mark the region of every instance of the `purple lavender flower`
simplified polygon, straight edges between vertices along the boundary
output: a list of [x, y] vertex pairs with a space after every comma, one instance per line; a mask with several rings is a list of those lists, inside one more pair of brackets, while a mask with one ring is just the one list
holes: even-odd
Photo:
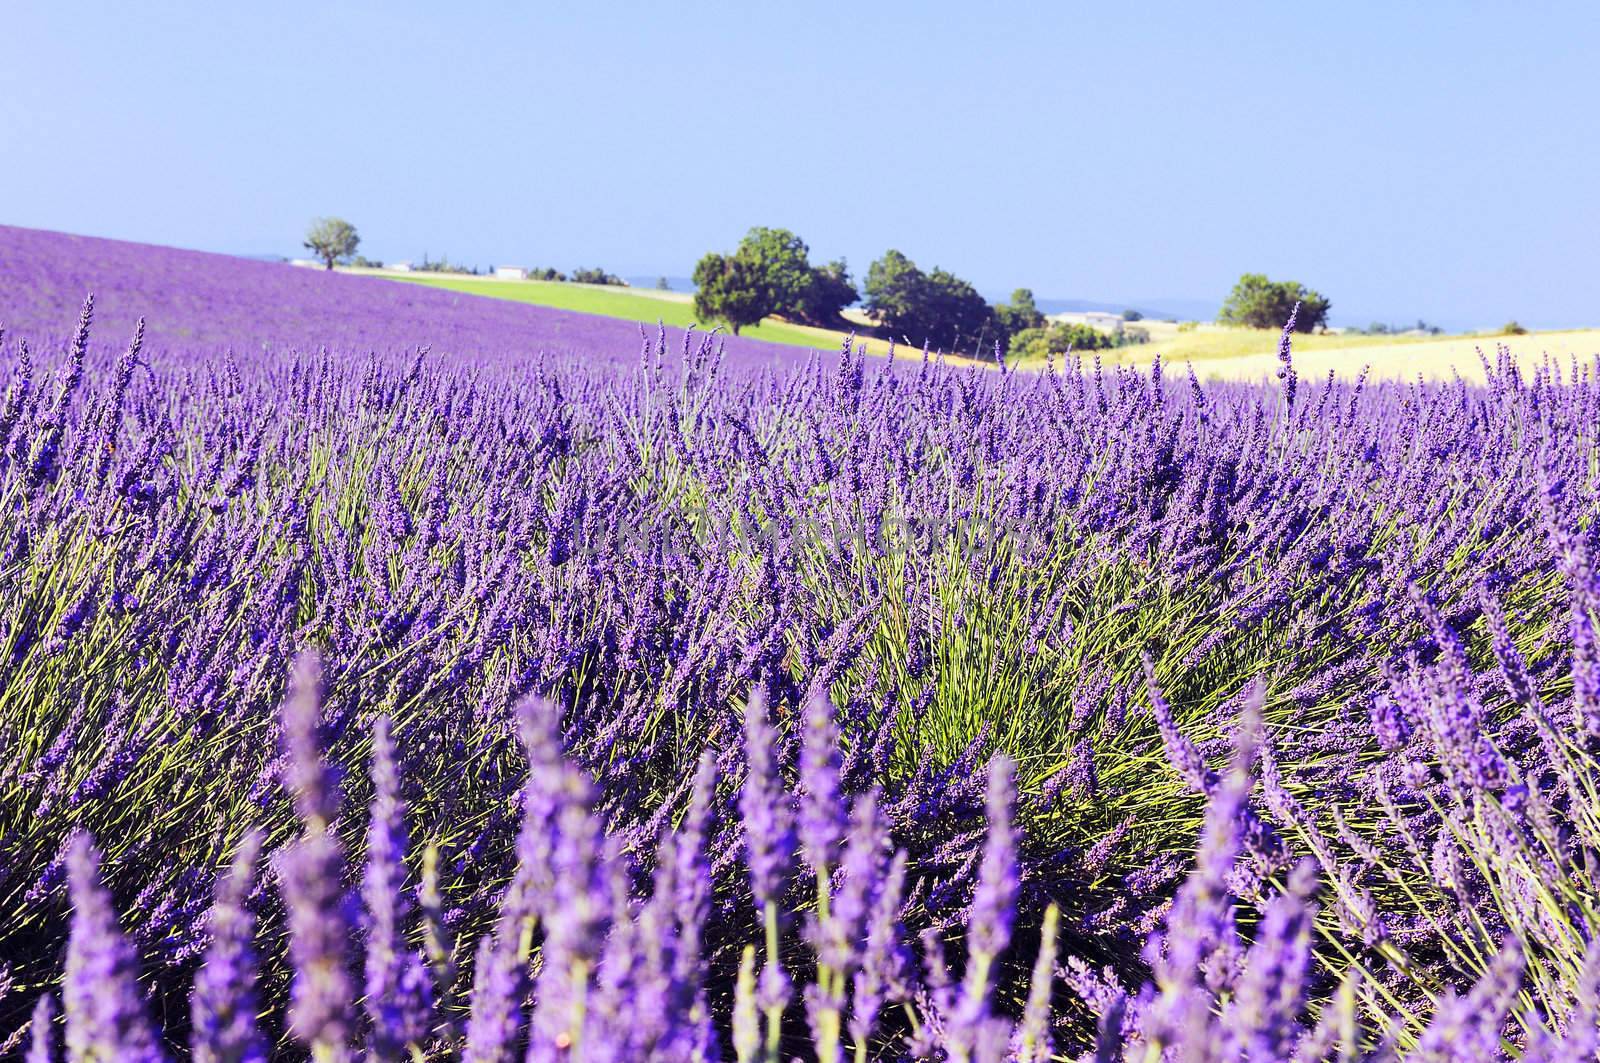
[[968, 932], [968, 949], [975, 956], [991, 961], [999, 956], [1010, 942], [1018, 884], [1017, 853], [1017, 833], [1012, 821], [1014, 798], [1014, 764], [1007, 756], [997, 754], [990, 762], [985, 802], [987, 831], [978, 880], [971, 905]]
[[281, 710], [282, 731], [286, 768], [285, 781], [294, 797], [296, 811], [309, 832], [319, 833], [327, 830], [338, 815], [338, 773], [325, 757], [327, 743], [322, 721], [323, 701], [323, 666], [318, 653], [308, 650], [297, 656], [289, 681], [288, 693]]
[[561, 777], [561, 801], [554, 858], [555, 894], [544, 918], [545, 936], [531, 1027], [528, 1063], [557, 1060], [583, 1040], [591, 977], [598, 964], [608, 928], [615, 914], [617, 894], [627, 895], [616, 876], [620, 873], [614, 839], [607, 840], [602, 825], [592, 812], [593, 788], [575, 769], [567, 768]]
[[1447, 991], [1436, 1006], [1428, 1026], [1417, 1043], [1417, 1057], [1426, 1060], [1492, 1060], [1501, 1058], [1502, 1028], [1515, 1001], [1526, 965], [1523, 950], [1514, 937], [1504, 942], [1481, 978], [1465, 996], [1458, 995], [1453, 988]]
[[404, 886], [404, 862], [407, 846], [405, 808], [400, 796], [389, 721], [382, 717], [374, 723], [372, 776], [374, 791], [368, 835], [366, 872], [362, 889], [368, 916], [365, 975], [366, 1007], [371, 1024], [371, 1053], [378, 1060], [399, 1059], [408, 1045], [423, 1043], [429, 1032], [433, 988], [423, 957], [405, 944], [404, 929], [414, 906]]
[[1268, 1063], [1289, 1058], [1300, 1033], [1298, 1017], [1304, 1006], [1304, 995], [1311, 962], [1311, 930], [1315, 912], [1307, 900], [1316, 883], [1316, 863], [1308, 860], [1296, 865], [1287, 892], [1272, 898], [1245, 959], [1242, 974], [1231, 1007], [1223, 1018], [1236, 1039], [1236, 1050], [1253, 1063]]
[[1292, 309], [1282, 331], [1277, 354], [1280, 365], [1277, 375], [1284, 385], [1285, 407], [1289, 414], [1293, 414], [1298, 379], [1293, 367], [1292, 354], [1292, 338], [1297, 320], [1300, 304], [1298, 300]]
[[1572, 645], [1573, 710], [1576, 724], [1589, 736], [1600, 736], [1600, 641], [1596, 637], [1594, 626], [1584, 598], [1576, 596], [1572, 608], [1570, 633]]
[[269, 1046], [257, 1027], [256, 1018], [261, 1009], [257, 987], [258, 969], [254, 944], [255, 918], [247, 906], [263, 836], [254, 830], [243, 837], [228, 873], [220, 878], [209, 924], [211, 940], [191, 993], [191, 1053], [195, 1063], [266, 1063]]
[[1232, 984], [1239, 955], [1238, 937], [1226, 882], [1241, 847], [1239, 815], [1251, 786], [1250, 770], [1259, 740], [1260, 690], [1246, 704], [1238, 734], [1233, 767], [1210, 794], [1196, 865], [1177, 895], [1162, 931], [1149, 937], [1144, 955], [1152, 967], [1159, 996], [1151, 1004], [1145, 1030], [1146, 1037], [1163, 1046], [1181, 1046], [1205, 1037], [1214, 995]]
[[751, 889], [759, 908], [770, 909], [781, 898], [792, 863], [794, 844], [791, 811], [773, 759], [776, 739], [767, 717], [767, 703], [764, 688], [757, 683], [751, 690], [744, 714], [745, 730], [746, 776], [740, 795], [740, 810], [744, 830]]
[[56, 1056], [54, 1049], [54, 1031], [55, 1009], [52, 995], [47, 992], [40, 996], [33, 1011], [29, 1028], [29, 1039], [25, 1063], [54, 1063]]
[[879, 813], [879, 794], [874, 790], [857, 799], [853, 808], [839, 875], [840, 883], [832, 895], [819, 929], [819, 962], [846, 978], [856, 967], [874, 893], [879, 889], [884, 860], [889, 852], [888, 830]]
[[912, 961], [905, 943], [905, 934], [901, 919], [908, 855], [898, 850], [874, 897], [859, 968], [856, 973], [849, 1029], [859, 1054], [876, 1024], [879, 1012], [887, 1002], [902, 1003], [910, 999]]
[[289, 1012], [289, 1031], [320, 1060], [342, 1060], [349, 1056], [349, 1042], [354, 1029], [353, 1004], [355, 995], [347, 966], [352, 928], [343, 884], [344, 856], [341, 844], [330, 828], [337, 813], [337, 781], [333, 769], [326, 764], [321, 725], [321, 664], [315, 655], [307, 651], [297, 658], [281, 715], [289, 778], [306, 834], [280, 852], [276, 860], [279, 883], [287, 912], [290, 961], [294, 971]]
[[343, 851], [334, 835], [316, 832], [290, 844], [276, 858], [279, 885], [287, 912], [290, 961], [294, 972], [289, 1013], [289, 1032], [321, 1059], [340, 1060], [348, 1057], [348, 1042], [354, 1030], [353, 1006], [356, 996], [348, 967], [348, 952], [353, 930], [347, 911], [347, 897], [341, 881], [344, 869]]
[[119, 928], [110, 897], [99, 881], [100, 855], [87, 835], [80, 834], [73, 841], [66, 862], [73, 912], [62, 993], [67, 1054], [72, 1063], [95, 1061], [126, 1063], [159, 1063], [168, 1059], [150, 1019], [144, 995], [137, 979], [139, 963], [136, 953]]
[[477, 951], [471, 998], [471, 1012], [467, 1027], [464, 1063], [511, 1063], [522, 1029], [524, 1019], [522, 1000], [526, 986], [525, 965], [518, 955], [518, 943], [511, 934], [485, 935], [480, 941]]
[[800, 764], [801, 799], [798, 822], [798, 833], [802, 857], [819, 877], [826, 878], [833, 864], [834, 854], [845, 829], [846, 812], [839, 790], [840, 761], [838, 728], [835, 722], [835, 709], [825, 691], [815, 690], [807, 700]]
[[677, 929], [676, 941], [672, 943], [670, 976], [672, 1007], [686, 1043], [678, 1046], [692, 1058], [715, 1058], [717, 1037], [703, 981], [701, 943], [710, 912], [711, 880], [705, 849], [711, 822], [716, 776], [716, 763], [709, 751], [702, 755], [692, 790], [690, 804], [673, 845], [672, 903]]
[[1193, 745], [1178, 729], [1171, 710], [1156, 681], [1154, 660], [1146, 653], [1143, 659], [1145, 675], [1152, 708], [1169, 759], [1192, 789], [1199, 793], [1209, 793], [1217, 781], [1216, 774], [1207, 767], [1203, 759]]
[[1372, 701], [1370, 712], [1371, 727], [1381, 749], [1392, 753], [1404, 748], [1410, 736], [1410, 729], [1402, 714], [1392, 699], [1387, 696], [1381, 695]]

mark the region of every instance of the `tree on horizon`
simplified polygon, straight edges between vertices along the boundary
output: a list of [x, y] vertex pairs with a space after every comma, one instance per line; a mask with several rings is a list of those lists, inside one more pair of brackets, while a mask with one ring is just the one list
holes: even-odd
[[336, 261], [345, 260], [354, 255], [361, 241], [354, 226], [344, 219], [335, 217], [322, 217], [314, 220], [304, 241], [304, 246], [322, 259], [327, 270], [332, 270]]

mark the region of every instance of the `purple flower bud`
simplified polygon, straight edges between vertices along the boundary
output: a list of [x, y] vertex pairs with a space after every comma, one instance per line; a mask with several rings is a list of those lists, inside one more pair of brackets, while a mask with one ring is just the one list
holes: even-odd
[[372, 776], [374, 789], [367, 845], [367, 860], [363, 891], [368, 916], [365, 975], [366, 1010], [371, 1021], [371, 1051], [378, 1060], [400, 1059], [409, 1045], [422, 1043], [429, 1033], [433, 988], [423, 957], [405, 943], [404, 928], [414, 906], [404, 886], [404, 862], [408, 841], [388, 719], [382, 717], [374, 723]]
[[98, 879], [99, 854], [87, 834], [79, 834], [71, 844], [67, 859], [69, 890], [73, 906], [63, 990], [67, 1053], [69, 1061], [116, 1061], [120, 1063], [163, 1063], [167, 1059], [150, 1019], [144, 995], [137, 981], [138, 957], [118, 926], [111, 899]]
[[1401, 713], [1392, 699], [1385, 695], [1381, 695], [1372, 702], [1370, 713], [1371, 727], [1381, 749], [1390, 752], [1397, 751], [1405, 746], [1410, 736], [1410, 729]]
[[24, 1063], [55, 1063], [56, 1055], [54, 1048], [54, 1029], [55, 1009], [52, 995], [48, 992], [41, 995], [35, 1006], [30, 1023], [28, 1047]]
[[785, 887], [793, 858], [794, 842], [790, 807], [773, 759], [776, 737], [766, 715], [767, 706], [764, 688], [758, 684], [752, 688], [745, 710], [746, 777], [740, 794], [740, 811], [743, 822], [751, 888], [758, 907], [767, 908], [780, 899]]
[[290, 961], [294, 971], [289, 1012], [289, 1033], [319, 1056], [333, 1061], [347, 1058], [354, 1026], [353, 1007], [355, 996], [348, 969], [348, 951], [352, 931], [343, 884], [344, 856], [338, 837], [329, 829], [338, 809], [337, 777], [326, 760], [322, 728], [322, 670], [319, 658], [309, 650], [297, 657], [282, 711], [282, 726], [288, 778], [306, 834], [276, 855], [275, 864], [287, 915]]
[[988, 827], [977, 884], [972, 901], [968, 934], [968, 948], [972, 953], [992, 960], [1000, 955], [1010, 942], [1018, 884], [1016, 832], [1012, 822], [1014, 798], [1014, 764], [1007, 756], [997, 755], [990, 762], [985, 804]]
[[875, 1025], [879, 1012], [886, 1002], [904, 1002], [910, 998], [912, 964], [901, 919], [907, 864], [907, 854], [899, 850], [895, 855], [873, 901], [860, 967], [855, 976], [850, 1032], [857, 1045], [864, 1044]]
[[518, 957], [518, 942], [512, 934], [484, 935], [477, 950], [464, 1063], [511, 1063], [523, 1023], [522, 998], [526, 990], [525, 964]]
[[290, 679], [288, 693], [281, 710], [283, 749], [286, 759], [286, 783], [294, 796], [297, 813], [309, 832], [324, 832], [337, 816], [339, 779], [336, 770], [325, 758], [327, 744], [322, 721], [323, 699], [323, 668], [318, 654], [308, 650], [297, 656]]
[[856, 800], [852, 813], [852, 819], [840, 871], [841, 882], [830, 903], [827, 917], [820, 927], [819, 962], [846, 978], [857, 966], [873, 893], [878, 887], [884, 858], [889, 850], [888, 831], [878, 812], [878, 794], [874, 790]]
[[348, 968], [348, 950], [353, 931], [347, 910], [347, 897], [341, 881], [344, 869], [343, 852], [335, 835], [317, 832], [292, 843], [279, 853], [275, 861], [287, 916], [290, 961], [294, 972], [289, 1012], [289, 1031], [297, 1041], [334, 1060], [348, 1057], [348, 1043], [354, 1028], [353, 1004], [356, 996]]
[[1156, 682], [1153, 660], [1147, 653], [1144, 657], [1144, 668], [1153, 712], [1169, 759], [1192, 789], [1201, 794], [1209, 793], [1217, 783], [1217, 775], [1208, 768], [1194, 745], [1178, 730], [1169, 705]]
[[798, 822], [798, 832], [802, 857], [818, 876], [826, 876], [833, 864], [837, 847], [844, 832], [846, 815], [839, 782], [840, 766], [839, 739], [834, 707], [824, 691], [813, 691], [807, 702], [800, 765], [801, 799]]
[[270, 1049], [255, 1023], [261, 1009], [257, 989], [258, 968], [254, 944], [255, 918], [246, 905], [262, 843], [260, 832], [251, 832], [243, 838], [228, 873], [219, 880], [209, 926], [211, 939], [191, 994], [191, 1053], [195, 1063], [265, 1063]]
[[1224, 1018], [1245, 1058], [1255, 1063], [1265, 1063], [1288, 1058], [1300, 1032], [1298, 1018], [1304, 1006], [1304, 996], [1311, 959], [1311, 932], [1315, 910], [1306, 902], [1316, 885], [1316, 862], [1305, 859], [1292, 872], [1288, 892], [1272, 898], [1244, 961], [1244, 968], [1232, 1005]]

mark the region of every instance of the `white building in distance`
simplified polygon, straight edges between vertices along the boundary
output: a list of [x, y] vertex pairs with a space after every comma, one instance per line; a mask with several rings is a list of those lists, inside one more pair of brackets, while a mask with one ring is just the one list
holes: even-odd
[[522, 267], [512, 266], [495, 266], [494, 271], [494, 276], [499, 279], [522, 280], [528, 280], [528, 270]]
[[1082, 324], [1113, 335], [1120, 334], [1123, 330], [1124, 322], [1120, 314], [1096, 311], [1086, 312], [1065, 312], [1047, 316], [1047, 320], [1053, 323], [1072, 324]]

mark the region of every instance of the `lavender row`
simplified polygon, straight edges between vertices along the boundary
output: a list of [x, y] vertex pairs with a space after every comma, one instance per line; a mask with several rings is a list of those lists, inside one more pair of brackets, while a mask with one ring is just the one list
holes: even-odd
[[[344, 892], [337, 773], [322, 755], [321, 663], [309, 653], [299, 660], [282, 716], [287, 776], [301, 833], [274, 856], [271, 875], [286, 907], [293, 992], [281, 1044], [258, 1023], [260, 966], [249, 899], [262, 837], [243, 835], [210, 912], [208, 945], [189, 998], [187, 1049], [192, 1060], [260, 1060], [307, 1051], [312, 1059], [550, 1059], [777, 1060], [802, 1044], [816, 1057], [1042, 1061], [1078, 1042], [1087, 1059], [1304, 1060], [1591, 1060], [1600, 1046], [1600, 949], [1589, 869], [1575, 842], [1592, 846], [1597, 768], [1534, 697], [1521, 703], [1543, 744], [1518, 761], [1481, 733], [1453, 732], [1437, 700], [1411, 719], [1432, 769], [1401, 755], [1372, 769], [1390, 829], [1407, 838], [1415, 828], [1382, 781], [1393, 767], [1451, 827], [1475, 841], [1475, 883], [1490, 889], [1469, 911], [1492, 950], [1473, 954], [1470, 931], [1459, 940], [1458, 972], [1480, 972], [1469, 993], [1428, 997], [1362, 876], [1375, 868], [1420, 890], [1460, 891], [1471, 873], [1353, 841], [1335, 809], [1342, 843], [1320, 835], [1313, 812], [1288, 792], [1261, 720], [1262, 684], [1245, 692], [1228, 766], [1204, 776], [1208, 807], [1195, 865], [1144, 950], [1152, 978], [1133, 993], [1113, 973], [1057, 952], [1059, 909], [1048, 907], [1020, 1005], [1006, 1012], [999, 961], [1013, 944], [1018, 874], [1009, 759], [990, 762], [979, 876], [965, 926], [962, 973], [952, 974], [940, 936], [929, 931], [913, 946], [903, 922], [908, 853], [894, 849], [876, 788], [848, 801], [842, 793], [834, 706], [814, 690], [805, 715], [797, 793], [788, 793], [768, 753], [775, 738], [759, 693], [744, 707], [746, 765], [738, 796], [750, 898], [765, 938], [743, 949], [729, 1002], [713, 1002], [714, 971], [704, 945], [715, 879], [706, 849], [718, 826], [716, 762], [702, 758], [682, 823], [662, 831], [649, 875], [630, 873], [630, 856], [598, 814], [593, 782], [562, 755], [557, 707], [535, 697], [515, 709], [526, 764], [515, 872], [475, 950], [468, 990], [440, 906], [436, 851], [426, 853], [420, 884], [408, 884], [409, 831], [387, 719], [374, 724], [371, 801], [358, 903]], [[68, 859], [73, 912], [60, 1007], [67, 1060], [166, 1061], [171, 1045], [151, 1020], [137, 960], [99, 879], [93, 841], [75, 836]], [[57, 998], [46, 990], [26, 1031], [29, 1063], [57, 1059]], [[1423, 672], [1446, 700], [1466, 675], [1454, 654]], [[799, 918], [781, 903], [791, 878], [813, 890], [814, 904]], [[1498, 646], [1501, 677], [1514, 690], [1524, 678], [1515, 648]], [[1174, 763], [1202, 763], [1178, 732], [1167, 731]], [[1297, 834], [1311, 855], [1286, 863], [1283, 827]], [[1545, 772], [1562, 778], [1547, 794], [1520, 781]], [[1340, 844], [1371, 855], [1369, 866], [1339, 858]], [[1591, 684], [1600, 662], [1587, 660], [1573, 678]], [[1259, 756], [1264, 797], [1252, 801]], [[1548, 889], [1508, 889], [1538, 878]], [[804, 942], [799, 961], [782, 943]]]
[[[711, 1000], [728, 1025], [743, 942], [765, 940], [768, 913], [815, 912], [817, 892], [792, 878], [744, 875], [751, 813], [729, 791], [758, 766], [740, 739], [751, 689], [774, 715], [765, 771], [796, 780], [806, 763], [803, 719], [821, 691], [835, 708], [841, 801], [867, 796], [906, 869], [899, 918], [926, 965], [923, 930], [947, 942], [959, 972], [986, 865], [984, 763], [1001, 752], [1017, 764], [1016, 898], [1029, 946], [1003, 955], [1006, 1014], [1019, 1019], [1038, 928], [1054, 903], [1060, 944], [1125, 992], [1160, 971], [1143, 946], [1167, 916], [1257, 679], [1276, 784], [1247, 841], [1277, 826], [1230, 882], [1236, 904], [1266, 907], [1289, 886], [1296, 851], [1325, 856], [1322, 927], [1371, 967], [1354, 1021], [1375, 1046], [1387, 1014], [1430, 1011], [1446, 986], [1464, 991], [1517, 923], [1473, 862], [1478, 848], [1430, 780], [1455, 753], [1429, 730], [1435, 700], [1526, 774], [1564, 846], [1588, 814], [1552, 789], [1562, 776], [1527, 759], [1547, 746], [1525, 705], [1536, 702], [1580, 755], [1593, 643], [1587, 553], [1595, 502], [1593, 365], [1520, 370], [1503, 352], [1489, 366], [1490, 385], [1379, 386], [1298, 381], [1287, 349], [1279, 388], [1224, 386], [1082, 365], [1040, 376], [950, 368], [931, 358], [870, 365], [853, 352], [779, 372], [711, 342], [651, 340], [633, 369], [566, 356], [478, 362], [428, 353], [227, 356], [94, 348], [86, 312], [80, 336], [3, 345], [14, 371], [0, 411], [4, 744], [17, 754], [0, 790], [0, 948], [20, 985], [39, 988], [58, 976], [77, 831], [91, 833], [162, 1011], [181, 1012], [207, 942], [211, 900], [248, 829], [274, 854], [302, 836], [274, 736], [283, 677], [301, 646], [318, 645], [326, 658], [328, 758], [352, 776], [345, 803], [366, 805], [375, 720], [388, 719], [406, 805], [437, 856], [439, 927], [466, 943], [494, 931], [516, 872], [526, 762], [512, 708], [530, 693], [561, 706], [560, 746], [592, 786], [589, 804], [646, 896], [663, 828], [689, 815], [699, 763], [709, 755], [721, 780], [703, 937]], [[287, 1016], [294, 920], [265, 894], [262, 1008]], [[1058, 999], [1058, 1043], [1088, 1036], [1104, 1012]], [[1519, 800], [1510, 768], [1482, 776], [1483, 801]], [[1298, 1020], [1318, 1015], [1333, 989], [1309, 979]], [[330, 838], [360, 852], [350, 817], [329, 808]], [[1557, 877], [1523, 888], [1584, 897], [1587, 879]], [[1567, 1000], [1553, 991], [1538, 1004], [1552, 1028], [1565, 1022]], [[1498, 677], [1505, 642], [1519, 655], [1514, 685]], [[10, 995], [0, 1030], [20, 1026], [23, 994]], [[1554, 985], [1571, 995], [1571, 941]], [[1408, 835], [1373, 815], [1387, 798]], [[1556, 905], [1577, 944], [1588, 925]], [[1533, 941], [1523, 966], [1538, 975], [1544, 945]], [[341, 889], [327, 853], [322, 889]], [[1468, 915], [1441, 921], [1441, 897]], [[675, 534], [703, 516], [704, 537]], [[1425, 677], [1451, 659], [1450, 683]]]

